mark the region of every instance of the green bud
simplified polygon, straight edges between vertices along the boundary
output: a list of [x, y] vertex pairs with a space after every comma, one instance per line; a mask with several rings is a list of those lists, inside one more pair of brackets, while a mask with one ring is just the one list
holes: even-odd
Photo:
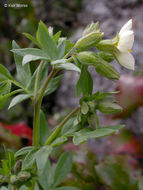
[[95, 68], [96, 72], [103, 76], [112, 80], [118, 80], [120, 76], [118, 72], [106, 61], [101, 58], [99, 54], [88, 51], [84, 51], [77, 54], [77, 59], [83, 64], [87, 65], [91, 65], [95, 66]]
[[105, 103], [100, 103], [98, 107], [99, 111], [105, 114], [113, 114], [120, 113], [122, 110], [122, 108], [118, 105], [114, 103], [113, 103], [103, 102]]
[[112, 62], [114, 58], [114, 56], [112, 54], [103, 52], [99, 52], [101, 53], [98, 53], [99, 57], [100, 57], [104, 60], [108, 62]]
[[81, 49], [87, 49], [96, 45], [102, 38], [104, 34], [105, 33], [93, 32], [92, 33], [88, 33], [90, 34], [84, 36], [78, 40], [75, 46], [76, 48]]
[[88, 65], [96, 65], [94, 64], [98, 63], [98, 61], [95, 55], [96, 55], [96, 54], [90, 51], [85, 51], [78, 53], [76, 56], [79, 61], [83, 64]]
[[17, 184], [18, 183], [18, 179], [16, 175], [12, 175], [10, 178], [11, 185], [12, 184]]
[[100, 51], [101, 51], [113, 54], [118, 52], [118, 50], [116, 46], [115, 45], [113, 40], [103, 40], [99, 42], [96, 46], [96, 48]]
[[23, 181], [24, 181], [28, 180], [31, 176], [31, 174], [29, 172], [23, 171], [19, 173], [18, 176], [18, 180]]
[[81, 109], [81, 113], [85, 115], [86, 114], [88, 113], [89, 109], [89, 108], [86, 102], [82, 102]]
[[22, 160], [18, 160], [14, 166], [13, 170], [16, 175], [21, 169], [22, 165]]
[[92, 23], [88, 25], [85, 29], [83, 33], [83, 36], [85, 36], [93, 32], [100, 32], [99, 23], [100, 22], [95, 22], [97, 23], [92, 22]]

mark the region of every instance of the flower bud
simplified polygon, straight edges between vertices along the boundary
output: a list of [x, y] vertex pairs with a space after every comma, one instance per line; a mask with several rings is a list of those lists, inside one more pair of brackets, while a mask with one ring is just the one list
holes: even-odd
[[99, 54], [88, 51], [85, 51], [81, 52], [76, 55], [78, 60], [83, 64], [87, 65], [91, 65], [95, 66], [95, 68], [96, 72], [103, 76], [108, 78], [112, 80], [118, 80], [120, 76], [118, 72], [106, 61], [101, 58]]
[[98, 107], [99, 111], [105, 114], [111, 114], [120, 113], [122, 110], [122, 108], [118, 105], [114, 103], [113, 103], [103, 102], [105, 103], [100, 103]]
[[89, 34], [89, 33], [96, 32], [100, 32], [99, 23], [100, 22], [96, 22], [96, 23], [93, 22], [87, 26], [83, 32], [83, 36], [85, 36]]
[[78, 40], [75, 46], [76, 48], [81, 49], [85, 49], [95, 46], [102, 38], [104, 34], [105, 33], [94, 32], [93, 32], [89, 33], [89, 34], [84, 36]]
[[114, 54], [115, 53], [119, 52], [118, 51], [117, 47], [115, 45], [113, 40], [103, 40], [99, 42], [96, 46], [96, 48], [100, 51], [101, 51]]
[[10, 178], [11, 185], [12, 184], [17, 184], [18, 183], [18, 179], [16, 175], [12, 175]]
[[24, 181], [28, 180], [31, 176], [31, 174], [29, 172], [23, 171], [18, 174], [18, 178], [20, 181]]
[[115, 67], [113, 67], [107, 62], [103, 60], [101, 60], [101, 62], [95, 66], [95, 68], [96, 72], [105, 77], [111, 80], [118, 80], [120, 77], [119, 73], [113, 68]]
[[95, 65], [98, 61], [95, 55], [96, 54], [90, 51], [84, 51], [79, 53], [76, 55], [76, 56], [79, 61], [83, 64], [88, 65]]

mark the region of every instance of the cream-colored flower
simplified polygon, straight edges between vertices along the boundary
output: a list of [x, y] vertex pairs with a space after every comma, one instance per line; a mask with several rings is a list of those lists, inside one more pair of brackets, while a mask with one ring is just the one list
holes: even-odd
[[134, 41], [134, 32], [132, 30], [132, 19], [128, 21], [121, 29], [119, 33], [119, 40], [117, 46], [117, 47], [119, 51], [116, 56], [117, 56], [117, 58], [120, 64], [128, 69], [134, 70], [135, 61], [134, 58], [131, 53], [130, 54]]

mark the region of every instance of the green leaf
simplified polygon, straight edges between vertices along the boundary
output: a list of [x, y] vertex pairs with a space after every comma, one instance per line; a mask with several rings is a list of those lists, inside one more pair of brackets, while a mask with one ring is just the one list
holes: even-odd
[[61, 134], [65, 136], [65, 135], [68, 136], [75, 132], [75, 131], [79, 130], [81, 126], [79, 125], [74, 125], [74, 120], [75, 122], [76, 117], [73, 117], [67, 121], [64, 125], [61, 131]]
[[51, 145], [54, 147], [55, 146], [61, 145], [62, 144], [68, 140], [69, 139], [65, 136], [61, 136], [63, 137], [60, 137], [55, 140], [54, 141]]
[[64, 187], [59, 187], [53, 190], [81, 190], [79, 188], [70, 186], [66, 186]]
[[31, 35], [27, 33], [23, 33], [25, 36], [35, 44], [38, 46], [39, 46], [39, 44], [35, 38]]
[[55, 170], [54, 177], [54, 187], [59, 186], [57, 185], [61, 184], [61, 182], [63, 182], [70, 171], [72, 167], [72, 156], [70, 152], [66, 152], [62, 154], [59, 159]]
[[70, 70], [75, 71], [80, 73], [81, 72], [79, 68], [75, 65], [69, 62], [65, 62], [67, 63], [62, 63], [56, 66], [56, 68], [61, 69]]
[[[40, 90], [43, 85], [43, 82], [44, 84], [46, 77], [47, 79], [48, 73], [48, 67], [49, 63], [47, 62], [45, 62], [42, 68], [41, 73], [39, 78], [39, 82], [38, 91]], [[39, 66], [36, 70], [32, 76], [31, 81], [29, 81], [29, 84], [27, 86], [28, 90], [31, 90], [29, 91], [34, 92], [34, 90], [35, 84], [34, 86], [35, 82], [37, 73], [39, 69], [40, 65]]]
[[9, 109], [20, 103], [25, 100], [31, 97], [33, 95], [29, 94], [22, 94], [15, 96], [12, 100], [8, 108]]
[[34, 163], [35, 163], [36, 159], [36, 155], [38, 148], [34, 148], [30, 151], [29, 152], [26, 156], [22, 164], [22, 170], [26, 170], [32, 168]]
[[3, 190], [9, 190], [4, 186], [3, 185], [0, 189]]
[[40, 130], [39, 135], [39, 143], [40, 145], [44, 145], [49, 135], [49, 129], [48, 124], [43, 111], [41, 109], [40, 112], [40, 125], [39, 132]]
[[81, 92], [83, 95], [83, 96], [92, 94], [93, 88], [93, 81], [91, 76], [89, 72], [88, 71], [87, 66], [83, 65], [82, 67], [80, 76], [76, 85], [76, 95], [77, 97], [80, 96]]
[[50, 58], [47, 53], [37, 48], [24, 48], [22, 49], [12, 49], [11, 51], [18, 55], [23, 57], [23, 59], [22, 64], [24, 65], [29, 62], [31, 61], [42, 60], [50, 61]]
[[115, 132], [123, 128], [125, 126], [123, 125], [118, 125], [116, 126], [112, 126], [100, 127], [100, 128], [93, 131], [87, 131], [84, 129], [83, 129], [80, 131], [75, 133], [73, 137], [73, 141], [74, 145], [78, 145], [88, 140], [89, 139], [94, 138], [98, 138], [102, 137], [107, 136], [114, 133]]
[[56, 77], [51, 79], [51, 80], [48, 85], [44, 95], [48, 95], [52, 93], [56, 90], [59, 85], [60, 81], [61, 82], [63, 75], [60, 75]]
[[9, 81], [5, 81], [7, 82], [2, 82], [0, 86], [0, 110], [4, 107], [8, 100], [8, 99], [11, 95], [11, 93], [9, 93], [11, 89], [11, 82]]
[[58, 48], [59, 56], [60, 60], [64, 55], [65, 53], [66, 43], [66, 39], [64, 39], [58, 44], [57, 48]]
[[36, 162], [38, 170], [39, 175], [41, 175], [42, 174], [47, 162], [49, 156], [52, 151], [52, 147], [50, 146], [44, 146], [38, 150], [36, 154]]
[[28, 146], [23, 148], [22, 148], [15, 153], [15, 157], [17, 157], [22, 156], [28, 153], [28, 152], [33, 150], [35, 148], [32, 146]]
[[[119, 160], [117, 161], [112, 158], [106, 158], [106, 159], [103, 163], [95, 167], [96, 171], [97, 174], [101, 181], [112, 190], [123, 190], [123, 189], [127, 190], [131, 190], [131, 189], [135, 190], [139, 190], [138, 183], [136, 179], [133, 174], [134, 173], [130, 168], [129, 166], [127, 167], [124, 166], [121, 160]], [[120, 161], [121, 163], [118, 162]]]
[[10, 73], [7, 69], [8, 68], [4, 67], [1, 63], [0, 65], [0, 82], [6, 81], [9, 80], [14, 80]]
[[58, 59], [59, 55], [58, 54], [58, 49], [57, 49], [55, 41], [50, 37], [49, 32], [45, 24], [41, 21], [40, 21], [37, 34], [38, 35], [38, 39], [37, 39], [41, 46], [44, 51], [50, 56], [52, 60], [54, 60]]
[[[20, 82], [26, 87], [28, 83], [31, 78], [31, 73], [29, 64], [23, 66], [22, 63], [22, 57], [18, 55], [15, 53], [14, 54], [14, 58], [16, 66], [17, 73], [17, 77]], [[14, 40], [12, 43], [12, 48], [15, 49], [20, 49], [20, 48]]]
[[65, 54], [66, 54], [74, 47], [74, 43], [72, 43], [68, 40], [66, 40], [66, 45]]
[[61, 31], [59, 31], [53, 36], [53, 40], [57, 43], [58, 43], [58, 41], [61, 35]]
[[53, 183], [53, 179], [52, 168], [51, 164], [49, 160], [47, 160], [47, 162], [45, 166], [44, 170], [42, 174], [40, 174], [38, 179], [40, 184], [43, 189], [44, 190], [51, 190], [51, 186]]

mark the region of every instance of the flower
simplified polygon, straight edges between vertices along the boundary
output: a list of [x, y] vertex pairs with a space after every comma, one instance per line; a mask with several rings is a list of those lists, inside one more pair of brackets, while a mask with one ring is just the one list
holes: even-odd
[[119, 33], [119, 40], [117, 44], [117, 48], [119, 51], [116, 55], [118, 62], [123, 66], [128, 69], [134, 70], [135, 61], [133, 55], [131, 53], [131, 49], [133, 45], [134, 41], [134, 32], [132, 30], [132, 19], [130, 19], [121, 29]]

